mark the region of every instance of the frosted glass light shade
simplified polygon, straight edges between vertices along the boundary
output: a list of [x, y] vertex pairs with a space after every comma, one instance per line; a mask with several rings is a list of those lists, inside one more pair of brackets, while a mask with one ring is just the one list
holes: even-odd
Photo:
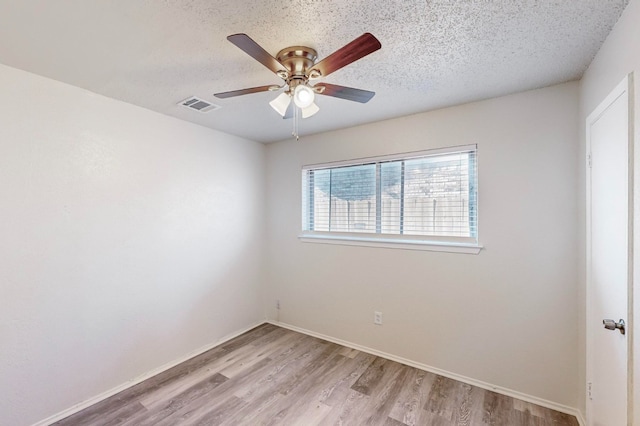
[[313, 104], [315, 95], [313, 89], [303, 85], [299, 85], [295, 88], [293, 98], [294, 98], [294, 102], [299, 108], [303, 109], [308, 107]]
[[282, 93], [269, 103], [274, 110], [284, 117], [286, 113], [288, 107], [291, 101], [291, 97], [286, 93]]
[[309, 106], [305, 108], [301, 108], [302, 114], [302, 118], [307, 118], [312, 116], [318, 112], [319, 108], [316, 104], [312, 102]]

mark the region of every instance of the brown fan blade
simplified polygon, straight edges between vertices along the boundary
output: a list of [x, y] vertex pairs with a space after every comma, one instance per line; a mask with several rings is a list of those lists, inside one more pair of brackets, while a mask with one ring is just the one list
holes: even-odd
[[314, 89], [324, 87], [323, 91], [316, 91], [320, 94], [362, 103], [366, 103], [376, 94], [374, 92], [353, 88], [337, 85], [326, 83], [319, 83], [314, 86]]
[[367, 55], [381, 48], [381, 44], [376, 37], [369, 33], [366, 33], [336, 51], [313, 66], [310, 72], [316, 70], [320, 72], [322, 76], [326, 76], [347, 65], [358, 60]]
[[232, 43], [276, 74], [282, 72], [286, 73], [287, 69], [277, 60], [252, 39], [244, 33], [229, 35], [227, 39]]
[[262, 86], [232, 91], [218, 93], [214, 94], [215, 97], [224, 99], [227, 98], [239, 96], [249, 94], [260, 92], [268, 91], [275, 86], [273, 85], [265, 85], [267, 86]]

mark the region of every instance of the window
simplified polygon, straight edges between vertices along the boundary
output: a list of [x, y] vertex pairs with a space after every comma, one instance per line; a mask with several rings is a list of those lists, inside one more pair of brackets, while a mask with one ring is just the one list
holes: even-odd
[[477, 246], [477, 149], [475, 145], [330, 164], [306, 166], [302, 169], [302, 188], [303, 238], [338, 239], [344, 241], [376, 242], [450, 246]]

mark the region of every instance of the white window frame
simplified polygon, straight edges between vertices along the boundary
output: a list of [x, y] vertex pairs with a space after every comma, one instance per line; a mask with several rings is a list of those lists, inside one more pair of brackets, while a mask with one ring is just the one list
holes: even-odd
[[[302, 232], [298, 237], [300, 241], [307, 243], [314, 243], [402, 249], [438, 251], [456, 253], [478, 254], [482, 248], [479, 242], [477, 186], [476, 187], [476, 237], [459, 237], [447, 236], [443, 237], [407, 235], [359, 233], [355, 232], [325, 232], [304, 230], [309, 212], [306, 210], [308, 202], [304, 185], [301, 192], [302, 220]], [[308, 170], [313, 170], [393, 161], [409, 160], [429, 156], [474, 150], [476, 155], [475, 180], [477, 184], [478, 180], [477, 168], [478, 156], [477, 144], [467, 145], [380, 156], [354, 159], [334, 162], [304, 165], [302, 169], [303, 176]]]

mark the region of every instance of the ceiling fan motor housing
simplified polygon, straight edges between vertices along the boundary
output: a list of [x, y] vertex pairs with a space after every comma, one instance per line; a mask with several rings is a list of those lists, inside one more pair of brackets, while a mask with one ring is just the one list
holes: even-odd
[[312, 48], [304, 46], [292, 46], [280, 50], [276, 56], [277, 60], [288, 70], [289, 74], [288, 78], [285, 78], [288, 84], [291, 80], [303, 81], [304, 84], [308, 79], [308, 71], [314, 64], [317, 57], [317, 52]]

